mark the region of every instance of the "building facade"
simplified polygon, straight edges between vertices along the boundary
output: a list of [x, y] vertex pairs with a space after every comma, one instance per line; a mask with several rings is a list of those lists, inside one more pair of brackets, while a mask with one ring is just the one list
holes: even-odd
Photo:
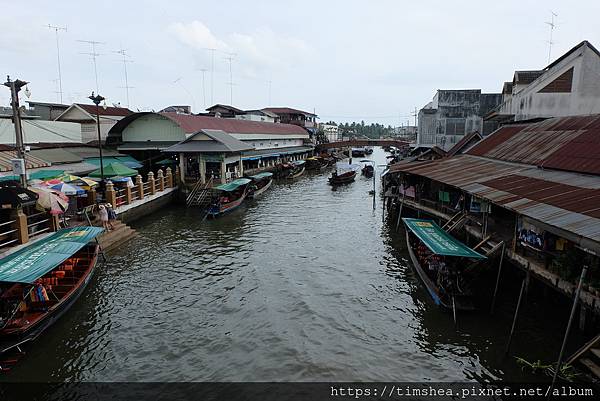
[[483, 94], [479, 88], [472, 90], [438, 90], [432, 101], [419, 111], [418, 118], [417, 147], [428, 147], [437, 146], [445, 150], [449, 149], [457, 143], [467, 134], [474, 131], [480, 132], [485, 135], [492, 132], [498, 126], [491, 122], [484, 123], [483, 117], [500, 104], [502, 99], [502, 94]]
[[[56, 121], [73, 122], [81, 124], [81, 135], [83, 143], [88, 143], [98, 141], [96, 118], [96, 106], [84, 104], [73, 104], [60, 115], [56, 119]], [[100, 131], [101, 141], [105, 140], [111, 128], [120, 120], [134, 112], [126, 108], [118, 107], [104, 107], [100, 106], [98, 109], [100, 124]]]
[[341, 136], [337, 125], [333, 124], [319, 123], [319, 127], [328, 143], [336, 142], [341, 140]]

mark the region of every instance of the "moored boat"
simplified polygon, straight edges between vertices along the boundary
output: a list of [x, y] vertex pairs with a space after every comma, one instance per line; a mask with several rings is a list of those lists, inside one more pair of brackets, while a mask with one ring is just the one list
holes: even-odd
[[354, 164], [350, 164], [343, 162], [337, 162], [336, 165], [336, 169], [329, 178], [329, 183], [332, 185], [336, 185], [350, 183], [354, 181], [357, 171], [360, 167], [360, 165]]
[[403, 218], [406, 229], [406, 238], [409, 255], [414, 267], [436, 305], [455, 311], [459, 310], [468, 311], [475, 309], [465, 273], [469, 260], [485, 259], [486, 257], [473, 250], [447, 233], [432, 220]]
[[34, 340], [70, 308], [84, 291], [95, 270], [100, 246], [93, 241], [103, 230], [102, 228], [83, 226], [63, 229], [22, 249], [3, 258], [0, 263], [0, 370], [8, 370], [17, 360], [4, 358], [13, 353], [22, 354], [21, 347], [25, 344]]
[[364, 157], [366, 154], [366, 149], [361, 147], [359, 148], [352, 148], [351, 152], [353, 157]]
[[208, 217], [215, 217], [233, 210], [241, 205], [251, 189], [249, 185], [252, 180], [248, 178], [240, 178], [231, 182], [212, 188], [218, 192], [208, 209], [207, 214]]
[[292, 168], [289, 173], [287, 177], [289, 179], [294, 179], [301, 176], [305, 171], [306, 167], [305, 166], [305, 161], [303, 160], [297, 160], [299, 161], [294, 161], [291, 163], [293, 167]]
[[249, 198], [254, 198], [261, 195], [263, 193], [272, 185], [273, 179], [273, 173], [269, 172], [263, 172], [249, 177], [252, 181], [248, 195]]
[[373, 165], [370, 164], [366, 164], [362, 169], [361, 171], [362, 175], [363, 175], [368, 178], [372, 178], [374, 174], [374, 169]]

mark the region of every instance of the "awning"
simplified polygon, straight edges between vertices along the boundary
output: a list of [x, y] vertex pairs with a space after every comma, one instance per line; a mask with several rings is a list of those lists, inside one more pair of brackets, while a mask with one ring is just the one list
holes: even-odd
[[118, 162], [114, 162], [104, 167], [102, 172], [101, 168], [89, 174], [89, 176], [95, 178], [104, 176], [105, 177], [124, 176], [128, 177], [137, 175], [138, 173], [137, 171], [130, 168]]
[[[137, 169], [143, 167], [143, 164], [131, 156], [115, 156], [103, 157], [102, 161], [105, 168], [110, 164], [116, 162], [120, 163], [128, 167], [133, 169]], [[100, 166], [100, 158], [98, 157], [85, 158], [85, 162], [98, 166]]]
[[246, 178], [240, 178], [228, 183], [217, 186], [215, 189], [224, 191], [229, 192], [236, 190], [238, 188], [251, 182], [251, 180]]
[[460, 257], [465, 257], [475, 259], [483, 259], [487, 257], [480, 254], [470, 248], [454, 238], [442, 229], [432, 220], [422, 219], [403, 218], [403, 221], [408, 229], [412, 232], [435, 254], [440, 255]]
[[249, 177], [252, 179], [257, 181], [265, 178], [272, 177], [273, 175], [273, 173], [269, 172], [262, 172], [260, 173]]
[[27, 189], [21, 187], [15, 182], [13, 186], [11, 183], [4, 183], [0, 188], [0, 208], [4, 209], [21, 207], [22, 206], [26, 206], [35, 205], [38, 197], [36, 193]]
[[47, 169], [49, 170], [39, 170], [32, 173], [29, 176], [30, 179], [36, 179], [45, 180], [57, 178], [65, 174], [65, 170], [53, 170]]
[[0, 281], [9, 282], [17, 282], [30, 284], [68, 259], [104, 230], [102, 228], [96, 227], [83, 226], [71, 228], [61, 230], [0, 260]]

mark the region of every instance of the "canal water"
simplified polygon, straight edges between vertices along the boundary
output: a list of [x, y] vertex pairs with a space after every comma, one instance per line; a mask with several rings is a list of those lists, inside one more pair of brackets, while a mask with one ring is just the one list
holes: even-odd
[[[77, 304], [37, 341], [10, 374], [1, 379], [13, 381], [448, 381], [530, 380], [534, 377], [519, 368], [513, 355], [546, 362], [556, 359], [568, 311], [545, 308], [530, 301], [526, 304], [515, 335], [511, 358], [503, 355], [520, 282], [503, 284], [495, 317], [483, 312], [459, 316], [459, 328], [455, 328], [451, 316], [433, 305], [407, 260], [403, 232], [395, 233], [394, 224], [383, 222], [379, 192], [376, 211], [372, 210], [371, 181], [359, 175], [353, 184], [334, 189], [327, 184], [327, 173], [306, 175], [292, 182], [278, 182], [260, 198], [217, 220], [203, 221], [199, 210], [174, 207], [135, 223], [139, 235], [111, 253]], [[371, 157], [380, 165], [385, 163], [385, 153], [378, 147]]]

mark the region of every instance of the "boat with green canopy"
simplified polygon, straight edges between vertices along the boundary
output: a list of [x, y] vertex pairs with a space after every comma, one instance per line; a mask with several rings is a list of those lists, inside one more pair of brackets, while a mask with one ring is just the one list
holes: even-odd
[[249, 198], [255, 198], [259, 196], [265, 192], [272, 184], [273, 180], [273, 173], [269, 172], [263, 172], [249, 177], [252, 181], [250, 191], [248, 195]]
[[[0, 262], [0, 355], [4, 358], [10, 351], [21, 353], [20, 346], [34, 340], [46, 329], [68, 310], [83, 292], [95, 271], [100, 246], [94, 240], [104, 229], [96, 227], [82, 226], [58, 231], [3, 258]], [[5, 359], [1, 359], [0, 370], [10, 369], [10, 363]]]
[[248, 178], [240, 178], [228, 183], [222, 184], [212, 189], [217, 192], [217, 193], [207, 211], [207, 216], [212, 217], [216, 217], [232, 210], [240, 206], [248, 194], [250, 189], [249, 184], [253, 181]]
[[406, 236], [407, 246], [411, 260], [419, 276], [425, 285], [431, 297], [437, 305], [452, 310], [471, 310], [475, 309], [472, 299], [471, 291], [468, 287], [467, 267], [471, 261], [484, 259], [487, 257], [480, 254], [447, 233], [432, 220], [425, 219], [402, 218], [406, 228]]

